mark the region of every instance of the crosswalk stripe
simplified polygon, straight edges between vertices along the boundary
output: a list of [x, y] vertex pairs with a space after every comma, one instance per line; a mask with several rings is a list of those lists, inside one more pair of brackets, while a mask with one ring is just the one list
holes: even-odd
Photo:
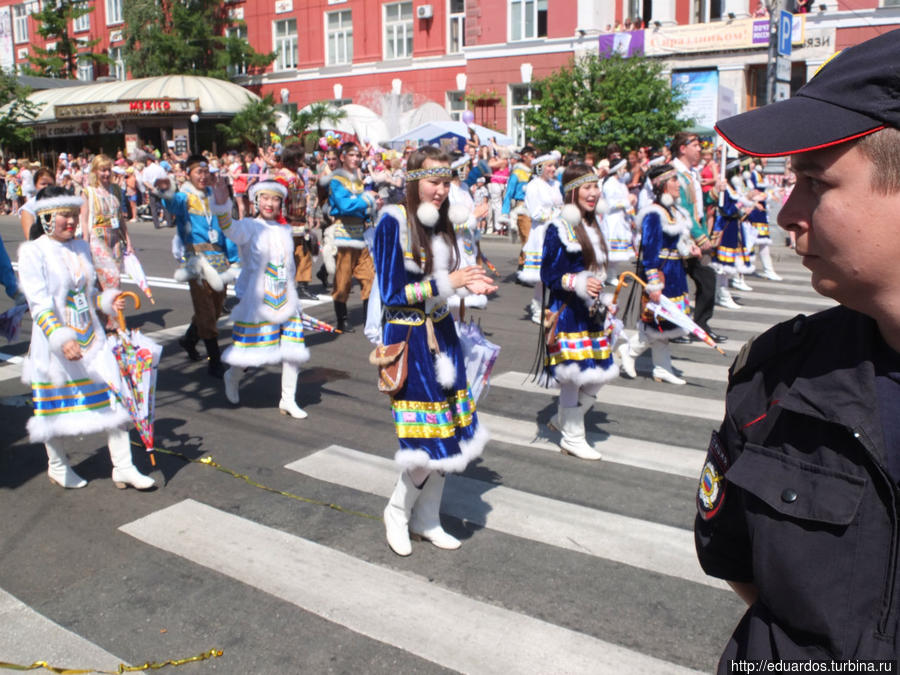
[[[699, 476], [705, 457], [702, 451], [616, 435], [602, 436], [588, 432], [587, 439], [602, 454], [604, 461], [695, 479]], [[523, 421], [479, 411], [478, 421], [490, 431], [492, 440], [535, 449], [559, 453], [559, 446], [547, 439], [550, 431], [533, 420]]]
[[116, 672], [122, 660], [93, 643], [68, 630], [27, 606], [12, 595], [0, 589], [0, 625], [4, 626], [0, 633], [0, 660], [27, 665], [39, 661], [45, 661], [53, 666], [83, 664], [98, 669]]
[[759, 314], [769, 317], [779, 317], [776, 322], [785, 320], [796, 316], [799, 314], [811, 314], [819, 310], [812, 310], [805, 308], [785, 308], [766, 306], [755, 306], [750, 299], [750, 293], [740, 298], [746, 303], [737, 309], [729, 309], [716, 305], [710, 324], [715, 328], [718, 317], [724, 314], [730, 317], [751, 314]]
[[469, 598], [415, 575], [383, 568], [321, 545], [187, 499], [119, 528], [124, 532], [152, 546], [165, 550], [273, 595], [353, 631], [456, 671], [505, 674], [514, 673], [692, 672], [680, 666], [522, 614]]
[[759, 334], [767, 330], [777, 323], [776, 321], [765, 322], [745, 321], [737, 319], [725, 319], [713, 318], [714, 326], [717, 331], [721, 330], [749, 332], [755, 334]]
[[[625, 564], [637, 568], [718, 588], [727, 588], [723, 582], [705, 575], [697, 562], [692, 531], [553, 499], [456, 475], [448, 475], [441, 511], [463, 521], [515, 536]], [[332, 446], [289, 464], [286, 468], [324, 481], [387, 498], [391, 495], [399, 471], [392, 460], [337, 445]]]
[[[837, 304], [834, 300], [817, 295], [807, 294], [802, 295], [785, 293], [786, 294], [772, 293], [755, 290], [751, 292], [741, 292], [736, 290], [732, 290], [732, 294], [740, 298], [747, 304], [754, 305], [773, 303], [796, 305], [809, 305], [819, 307], [831, 307]], [[768, 306], [764, 309], [768, 310]]]
[[[726, 342], [718, 345], [719, 348], [726, 352], [739, 352], [747, 341], [731, 338]], [[678, 345], [680, 346], [701, 350], [707, 350], [714, 355], [715, 353], [710, 346], [703, 342], [696, 341], [686, 345]], [[729, 361], [731, 360], [729, 356]]]
[[[685, 416], [720, 422], [724, 415], [724, 402], [720, 399], [708, 399], [670, 393], [663, 391], [643, 389], [606, 384], [600, 390], [597, 396], [598, 404], [621, 406], [656, 412]], [[491, 377], [491, 386], [506, 388], [549, 396], [558, 396], [558, 389], [541, 387], [532, 381], [529, 374], [516, 371], [508, 371]], [[711, 349], [704, 344], [705, 349]], [[662, 387], [672, 385], [658, 385]]]

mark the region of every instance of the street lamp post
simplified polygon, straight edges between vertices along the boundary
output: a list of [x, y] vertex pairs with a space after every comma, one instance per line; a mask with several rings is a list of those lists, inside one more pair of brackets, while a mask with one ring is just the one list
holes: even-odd
[[193, 128], [192, 132], [193, 140], [194, 154], [198, 154], [198, 150], [197, 125], [199, 121], [199, 116], [195, 113], [190, 116], [190, 120], [193, 124]]

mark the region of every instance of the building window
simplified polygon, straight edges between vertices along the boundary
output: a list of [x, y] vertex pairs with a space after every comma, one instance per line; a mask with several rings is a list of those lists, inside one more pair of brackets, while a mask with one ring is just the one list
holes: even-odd
[[450, 0], [449, 30], [448, 49], [448, 53], [460, 53], [465, 45], [465, 0]]
[[513, 84], [509, 85], [510, 91], [509, 102], [510, 100], [509, 112], [510, 116], [508, 129], [512, 130], [510, 134], [514, 140], [515, 146], [520, 147], [526, 144], [527, 140], [525, 120], [525, 111], [532, 107], [531, 86], [526, 84]]
[[533, 39], [547, 36], [547, 12], [548, 0], [510, 0], [510, 31], [511, 41]]
[[79, 55], [77, 62], [77, 79], [83, 81], [92, 81], [94, 78], [94, 73], [93, 60], [89, 54], [84, 55]]
[[413, 55], [413, 5], [411, 1], [384, 5], [384, 56], [385, 60], [409, 58]]
[[122, 0], [106, 0], [106, 21], [107, 25], [122, 23], [123, 17]]
[[126, 80], [126, 70], [123, 53], [123, 49], [120, 45], [119, 47], [110, 47], [108, 51], [108, 55], [110, 59], [109, 70], [109, 74], [117, 80], [122, 81]]
[[282, 71], [296, 68], [298, 63], [298, 55], [297, 24], [296, 19], [288, 19], [274, 22], [275, 50], [277, 52], [275, 70]]
[[[88, 12], [78, 17], [73, 20], [73, 32], [81, 32], [90, 30], [90, 13]], [[74, 6], [78, 9], [89, 9], [89, 6], [83, 2], [79, 2]]]
[[[234, 37], [245, 40], [247, 39], [247, 30], [246, 26], [234, 26], [226, 28], [226, 37]], [[234, 64], [228, 64], [227, 71], [229, 77], [235, 77], [241, 75], [246, 74], [247, 70], [245, 62]]]
[[466, 103], [464, 97], [464, 91], [457, 90], [455, 91], [447, 91], [446, 95], [447, 99], [447, 110], [451, 118], [456, 121], [462, 121], [462, 115], [466, 108]]
[[20, 4], [13, 7], [14, 24], [13, 25], [15, 43], [20, 43], [27, 42], [29, 38], [28, 33], [28, 21], [29, 13], [26, 4]]
[[353, 37], [352, 14], [350, 10], [326, 13], [326, 41], [327, 45], [326, 60], [326, 65], [352, 64], [353, 58]]
[[722, 0], [698, 0], [695, 5], [694, 23], [706, 23], [715, 20], [722, 20]]

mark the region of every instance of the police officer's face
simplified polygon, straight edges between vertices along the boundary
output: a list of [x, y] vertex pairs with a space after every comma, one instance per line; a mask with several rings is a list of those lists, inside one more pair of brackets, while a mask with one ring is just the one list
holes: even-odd
[[852, 308], [875, 317], [894, 302], [900, 282], [900, 266], [896, 263], [900, 248], [900, 192], [885, 195], [872, 188], [873, 164], [853, 143], [845, 143], [834, 147], [795, 155], [792, 160], [797, 183], [778, 217], [778, 224], [796, 234], [796, 252], [801, 255], [803, 264], [812, 271], [812, 285], [820, 293]]

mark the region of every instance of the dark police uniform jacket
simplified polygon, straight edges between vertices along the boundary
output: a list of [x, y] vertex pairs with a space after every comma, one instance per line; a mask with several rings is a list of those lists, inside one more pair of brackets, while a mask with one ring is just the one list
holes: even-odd
[[729, 659], [797, 659], [896, 658], [898, 653], [898, 616], [900, 608], [898, 487], [888, 474], [881, 422], [876, 404], [873, 356], [880, 337], [873, 319], [841, 306], [775, 326], [748, 345], [731, 367], [724, 423], [712, 439], [698, 489], [695, 540], [700, 562], [707, 574], [727, 580], [754, 583], [759, 591], [758, 600], [749, 608], [732, 635], [720, 662], [719, 672], [727, 672]]

